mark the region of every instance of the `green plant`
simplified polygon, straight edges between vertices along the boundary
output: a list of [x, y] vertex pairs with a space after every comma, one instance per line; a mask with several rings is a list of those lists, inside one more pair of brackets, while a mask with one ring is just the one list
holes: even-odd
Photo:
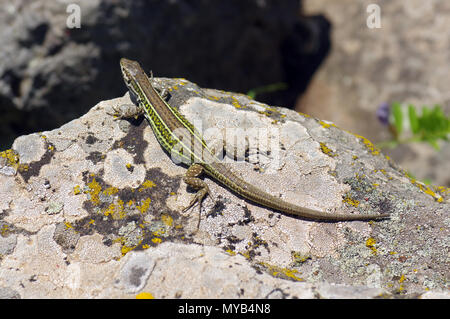
[[419, 113], [416, 107], [410, 104], [406, 110], [399, 102], [395, 102], [391, 105], [385, 104], [381, 105], [377, 113], [378, 117], [382, 123], [388, 125], [393, 136], [392, 140], [384, 142], [378, 144], [379, 147], [394, 147], [401, 143], [420, 142], [426, 142], [433, 146], [435, 149], [439, 150], [438, 140], [442, 140], [449, 141], [450, 131], [450, 117], [446, 117], [440, 105], [436, 105], [432, 108], [424, 106]]
[[263, 93], [270, 93], [272, 92], [284, 90], [288, 88], [287, 84], [283, 82], [276, 82], [278, 83], [274, 83], [267, 85], [255, 88], [248, 91], [247, 94], [250, 98], [255, 99], [256, 96]]

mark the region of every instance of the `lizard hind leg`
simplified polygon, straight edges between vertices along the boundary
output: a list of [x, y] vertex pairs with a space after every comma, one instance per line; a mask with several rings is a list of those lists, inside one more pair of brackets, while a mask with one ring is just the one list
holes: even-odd
[[199, 227], [201, 215], [201, 205], [202, 201], [206, 195], [210, 192], [207, 184], [202, 180], [198, 177], [203, 171], [203, 167], [199, 164], [192, 164], [189, 168], [182, 180], [188, 185], [198, 190], [197, 192], [187, 207], [183, 208], [183, 213], [198, 203], [199, 205], [199, 218], [198, 225]]

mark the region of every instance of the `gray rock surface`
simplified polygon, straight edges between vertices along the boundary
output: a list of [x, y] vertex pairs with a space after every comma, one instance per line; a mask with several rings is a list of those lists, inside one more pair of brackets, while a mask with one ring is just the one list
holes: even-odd
[[[271, 107], [254, 101], [243, 95], [202, 88], [183, 79], [157, 79], [159, 86], [168, 88], [171, 94], [168, 101], [203, 131], [209, 144], [217, 146], [217, 138], [239, 128], [241, 140], [226, 139], [226, 159], [233, 170], [249, 182], [296, 204], [332, 212], [390, 212], [391, 218], [383, 221], [323, 223], [304, 220], [276, 212], [246, 201], [205, 177], [213, 196], [204, 201], [201, 212], [202, 220], [197, 230], [198, 206], [182, 214], [180, 208], [186, 206], [193, 195], [181, 180], [186, 168], [174, 164], [158, 144], [147, 122], [141, 119], [117, 120], [107, 114], [112, 108], [131, 103], [128, 96], [101, 102], [83, 116], [54, 130], [22, 136], [16, 139], [11, 150], [0, 152], [0, 266], [0, 296], [7, 298], [57, 297], [120, 298], [151, 296], [158, 298], [333, 298], [448, 297], [449, 255], [449, 189], [425, 186], [411, 179], [363, 137], [340, 130], [332, 124], [282, 108]], [[245, 133], [256, 128], [277, 142], [244, 145], [243, 161], [230, 162], [229, 157], [239, 146]]]

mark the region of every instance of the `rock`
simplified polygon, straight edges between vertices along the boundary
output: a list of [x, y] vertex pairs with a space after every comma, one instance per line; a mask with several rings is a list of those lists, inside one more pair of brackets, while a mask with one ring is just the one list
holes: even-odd
[[[147, 122], [143, 119], [117, 120], [107, 114], [112, 108], [131, 103], [128, 94], [123, 97], [101, 102], [81, 117], [54, 130], [17, 137], [12, 150], [0, 152], [5, 166], [12, 167], [16, 174], [0, 174], [0, 248], [0, 287], [6, 297], [113, 298], [133, 297], [144, 293], [159, 298], [338, 298], [418, 297], [447, 296], [449, 219], [448, 189], [423, 185], [411, 179], [366, 138], [340, 130], [332, 124], [283, 108], [270, 107], [240, 94], [201, 88], [185, 79], [155, 79], [157, 85], [170, 91], [169, 104], [177, 108], [203, 132], [207, 141], [219, 154], [226, 150], [224, 159], [235, 172], [249, 182], [288, 201], [304, 206], [337, 213], [391, 213], [390, 220], [323, 223], [304, 220], [252, 204], [206, 177], [212, 196], [206, 197], [201, 210], [201, 222], [197, 230], [199, 207], [181, 213], [193, 195], [181, 180], [186, 168], [175, 164], [159, 145]], [[226, 147], [221, 147], [222, 137], [226, 137]]]

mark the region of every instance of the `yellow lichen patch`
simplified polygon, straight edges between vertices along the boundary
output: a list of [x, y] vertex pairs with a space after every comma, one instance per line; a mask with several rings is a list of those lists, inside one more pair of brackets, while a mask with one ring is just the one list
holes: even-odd
[[296, 281], [304, 281], [304, 279], [298, 276], [299, 272], [295, 269], [284, 268], [277, 266], [272, 265], [262, 262], [259, 264], [263, 266], [271, 273], [272, 276], [277, 277], [282, 277], [280, 278], [286, 277], [292, 279]]
[[18, 153], [11, 149], [10, 149], [0, 152], [0, 157], [6, 159], [6, 165], [12, 167], [16, 169], [19, 167], [19, 162], [20, 162]]
[[131, 251], [140, 245], [142, 241], [142, 238], [136, 245], [132, 246], [129, 246], [125, 244], [127, 240], [126, 239], [125, 237], [119, 237], [113, 240], [114, 243], [119, 243], [123, 246], [121, 248], [121, 252], [122, 256], [126, 255], [129, 251]]
[[207, 96], [207, 98], [213, 101], [218, 101], [220, 98], [219, 97], [210, 95], [211, 96]]
[[319, 120], [319, 124], [323, 126], [324, 128], [328, 128], [332, 126], [335, 127], [337, 126], [332, 123], [327, 123], [323, 121]]
[[90, 194], [91, 198], [90, 197], [91, 201], [95, 204], [99, 204], [100, 203], [99, 198], [99, 194], [101, 191], [101, 187], [99, 183], [93, 177], [93, 180], [87, 185], [89, 188], [88, 193]]
[[373, 254], [375, 255], [377, 254], [377, 250], [375, 246], [376, 244], [376, 240], [374, 238], [370, 237], [366, 240], [366, 247], [370, 248], [371, 249]]
[[146, 213], [150, 205], [151, 201], [151, 200], [152, 199], [148, 198], [144, 200], [143, 200], [141, 205], [140, 206], [136, 206], [136, 207], [142, 214]]
[[103, 191], [103, 194], [106, 195], [112, 195], [117, 193], [118, 191], [119, 190], [115, 187], [109, 187]]
[[68, 222], [64, 222], [64, 223], [66, 227], [66, 229], [68, 229], [72, 228], [73, 230], [73, 226]]
[[231, 104], [236, 108], [246, 108], [246, 107], [240, 104], [236, 98], [232, 96], [231, 99], [232, 99], [232, 103]]
[[425, 185], [422, 183], [417, 181], [416, 179], [410, 178], [411, 183], [417, 187], [423, 192], [431, 196], [436, 200], [439, 202], [443, 202], [443, 197], [436, 194], [429, 186]]
[[165, 214], [164, 213], [161, 217], [162, 222], [169, 227], [171, 227], [173, 224], [173, 218], [169, 215]]
[[449, 188], [442, 186], [435, 186], [437, 192], [442, 193], [440, 194], [445, 195], [450, 194], [450, 188]]
[[121, 252], [122, 256], [126, 255], [128, 252], [133, 250], [136, 246], [130, 246], [122, 245], [121, 250]]
[[152, 238], [152, 242], [156, 244], [160, 244], [162, 241], [162, 239], [157, 237], [153, 237], [155, 238]]
[[112, 202], [112, 204], [110, 204], [106, 210], [105, 210], [103, 214], [106, 216], [107, 216], [111, 215], [114, 211], [115, 210], [115, 206]]
[[362, 140], [362, 141], [372, 154], [373, 155], [378, 155], [380, 154], [380, 150], [369, 140], [361, 135], [353, 134], [353, 135]]
[[293, 259], [294, 263], [299, 264], [304, 262], [312, 258], [311, 257], [311, 256], [307, 254], [303, 254], [298, 252], [293, 251], [292, 253], [291, 251], [291, 255]]
[[299, 112], [297, 112], [298, 114], [304, 117], [308, 118], [312, 117], [311, 116], [305, 113]]
[[142, 245], [143, 250], [144, 249], [147, 249], [151, 247], [147, 244], [146, 244]]
[[325, 154], [331, 157], [335, 157], [338, 155], [334, 153], [334, 151], [327, 147], [325, 143], [319, 142], [321, 151]]
[[146, 189], [151, 188], [156, 186], [156, 185], [153, 181], [149, 180], [145, 180], [141, 185], [139, 189], [137, 190], [140, 192], [141, 192]]
[[122, 200], [118, 200], [116, 204], [112, 203], [108, 206], [108, 208], [104, 211], [104, 215], [107, 216], [111, 215], [111, 217], [115, 220], [122, 219], [126, 216], [126, 212], [124, 210], [124, 203]]
[[7, 224], [4, 224], [0, 230], [0, 234], [2, 237], [6, 237], [9, 232], [9, 228]]
[[249, 252], [239, 252], [239, 254], [240, 254], [247, 259], [250, 259], [250, 255]]
[[388, 174], [387, 173], [385, 169], [374, 169], [373, 172], [375, 173], [380, 172], [384, 175]]
[[353, 199], [348, 195], [347, 194], [343, 200], [342, 200], [343, 202], [355, 207], [358, 207], [360, 203], [360, 201], [358, 200]]
[[237, 255], [236, 254], [236, 252], [230, 249], [227, 249], [226, 252], [231, 256]]
[[79, 185], [75, 185], [73, 189], [74, 195], [77, 195], [81, 193], [81, 187]]
[[155, 299], [153, 295], [151, 293], [147, 292], [142, 292], [136, 295], [136, 299]]
[[163, 226], [162, 228], [160, 228], [152, 232], [152, 235], [155, 236], [162, 236], [166, 234], [166, 230]]
[[[289, 278], [293, 279], [296, 281], [304, 281], [304, 279], [296, 275], [300, 273], [298, 271], [294, 269], [282, 268], [280, 273], [281, 273]], [[273, 272], [273, 276], [277, 276], [278, 272]]]

